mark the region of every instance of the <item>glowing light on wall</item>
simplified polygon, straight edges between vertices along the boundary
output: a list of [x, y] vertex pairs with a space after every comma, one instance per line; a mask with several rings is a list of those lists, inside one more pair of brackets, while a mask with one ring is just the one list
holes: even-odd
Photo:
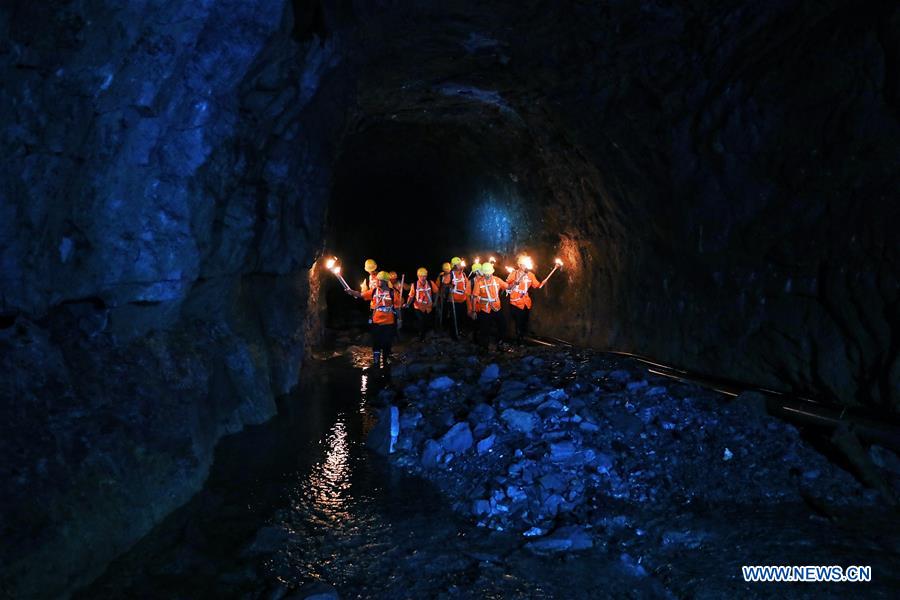
[[500, 249], [507, 249], [513, 244], [515, 217], [510, 214], [510, 210], [497, 199], [489, 197], [475, 210], [475, 229], [479, 239], [475, 241], [481, 246]]

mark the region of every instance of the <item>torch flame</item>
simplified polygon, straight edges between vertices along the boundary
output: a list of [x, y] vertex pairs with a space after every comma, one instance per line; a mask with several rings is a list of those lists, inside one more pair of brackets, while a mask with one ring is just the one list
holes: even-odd
[[513, 267], [509, 266], [506, 266], [505, 269], [506, 269], [508, 273], [512, 273], [514, 271]]
[[489, 261], [492, 265], [493, 264], [497, 262], [495, 257], [491, 256], [489, 259]]
[[335, 275], [339, 275], [341, 272], [341, 267], [339, 266], [337, 266], [332, 269], [332, 270]]
[[533, 270], [534, 266], [532, 259], [529, 257], [525, 257], [522, 261], [522, 265], [524, 266], [526, 270]]
[[325, 264], [327, 269], [331, 270], [334, 266], [337, 259], [331, 258], [327, 260]]
[[562, 266], [563, 264], [563, 263], [560, 258], [556, 258], [555, 261], [556, 265], [558, 266]]
[[459, 262], [462, 268], [466, 267], [466, 261], [463, 260]]

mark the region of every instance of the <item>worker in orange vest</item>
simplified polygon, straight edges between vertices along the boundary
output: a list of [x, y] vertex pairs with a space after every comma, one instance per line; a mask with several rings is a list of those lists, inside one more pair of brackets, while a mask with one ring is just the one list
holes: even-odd
[[406, 303], [406, 307], [413, 305], [417, 323], [419, 341], [424, 341], [428, 323], [428, 318], [432, 312], [437, 297], [438, 287], [436, 282], [427, 280], [428, 272], [424, 267], [420, 267], [417, 271], [417, 280], [410, 285], [408, 299]]
[[[368, 274], [368, 281], [363, 285], [362, 290], [363, 293], [370, 289], [374, 289], [378, 287], [377, 272], [378, 274], [378, 266], [375, 260], [371, 259], [367, 259], [365, 262], [364, 269]], [[370, 302], [370, 309], [375, 309], [374, 300]]]
[[451, 318], [449, 314], [450, 307], [449, 304], [449, 294], [451, 279], [451, 266], [449, 262], [443, 263], [441, 272], [435, 280], [438, 288], [436, 303], [436, 308], [437, 330], [441, 332]]
[[380, 365], [387, 369], [390, 365], [391, 349], [395, 331], [396, 314], [402, 304], [402, 295], [390, 285], [390, 274], [382, 270], [376, 277], [377, 283], [375, 287], [371, 287], [364, 292], [349, 289], [345, 290], [349, 295], [369, 301], [374, 305], [370, 319], [372, 337], [373, 359], [373, 366], [377, 369]]
[[458, 339], [460, 331], [463, 327], [464, 319], [462, 318], [466, 311], [471, 289], [469, 280], [465, 270], [465, 262], [459, 257], [453, 257], [450, 262], [451, 266], [450, 277], [450, 285], [449, 298], [452, 302], [451, 309], [452, 312], [451, 319], [455, 318], [453, 333], [454, 339]]
[[506, 328], [500, 298], [500, 291], [508, 289], [508, 284], [499, 277], [494, 276], [494, 265], [490, 263], [482, 263], [480, 273], [475, 276], [472, 282], [472, 288], [468, 303], [470, 319], [476, 320], [478, 331], [478, 343], [486, 349], [490, 347], [490, 340], [491, 328], [496, 330], [498, 350], [504, 341]]
[[540, 289], [542, 284], [532, 270], [533, 266], [531, 258], [527, 254], [522, 254], [517, 257], [517, 268], [509, 273], [507, 280], [509, 286], [507, 290], [510, 300], [510, 309], [516, 332], [516, 343], [521, 345], [528, 332], [529, 319], [532, 306], [532, 300], [529, 294], [531, 288]]

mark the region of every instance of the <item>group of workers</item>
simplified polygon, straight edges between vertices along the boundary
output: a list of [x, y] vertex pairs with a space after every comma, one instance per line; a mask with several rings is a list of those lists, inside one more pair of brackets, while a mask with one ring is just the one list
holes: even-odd
[[372, 330], [373, 362], [375, 366], [389, 366], [392, 344], [397, 331], [398, 319], [402, 320], [402, 308], [412, 307], [417, 323], [419, 341], [424, 339], [433, 321], [438, 329], [447, 328], [454, 339], [459, 339], [462, 332], [471, 328], [474, 341], [487, 350], [490, 346], [490, 335], [495, 334], [498, 347], [503, 344], [506, 336], [506, 323], [502, 309], [501, 292], [506, 292], [515, 327], [517, 344], [521, 344], [527, 334], [532, 301], [528, 291], [543, 286], [531, 269], [532, 261], [527, 255], [521, 254], [505, 280], [496, 276], [493, 262], [475, 263], [467, 274], [463, 259], [456, 257], [443, 264], [441, 273], [433, 280], [428, 279], [428, 269], [419, 267], [415, 281], [407, 284], [404, 280], [399, 281], [395, 272], [379, 271], [377, 263], [369, 258], [364, 265], [369, 279], [363, 283], [361, 292], [348, 287], [345, 293], [369, 301], [371, 312], [370, 322]]

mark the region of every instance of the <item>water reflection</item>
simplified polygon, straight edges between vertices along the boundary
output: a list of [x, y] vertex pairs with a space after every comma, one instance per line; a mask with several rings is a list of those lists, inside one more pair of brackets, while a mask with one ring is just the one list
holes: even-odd
[[301, 496], [297, 505], [298, 509], [312, 510], [322, 518], [332, 522], [349, 518], [347, 510], [350, 499], [350, 452], [346, 424], [342, 419], [338, 419], [325, 438], [326, 452], [323, 460], [312, 468], [306, 481], [298, 490]]
[[363, 414], [366, 412], [367, 393], [368, 387], [368, 375], [362, 373], [361, 378], [360, 389], [360, 393], [359, 412]]

